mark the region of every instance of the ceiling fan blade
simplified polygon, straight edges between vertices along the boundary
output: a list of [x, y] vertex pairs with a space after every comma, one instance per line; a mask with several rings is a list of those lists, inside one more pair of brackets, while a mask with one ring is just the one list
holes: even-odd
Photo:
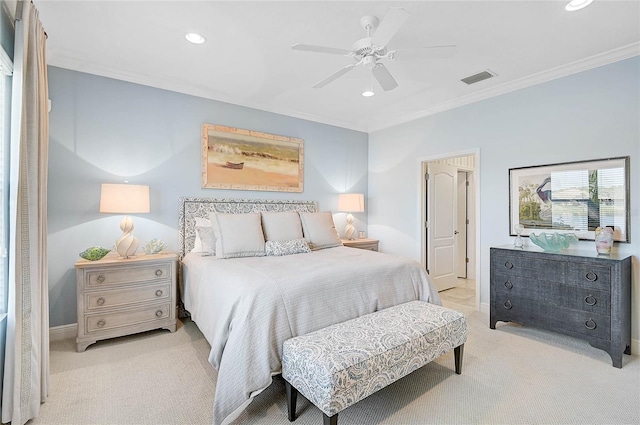
[[328, 77], [322, 80], [314, 85], [313, 88], [321, 88], [325, 86], [353, 69], [357, 64], [350, 64], [334, 73]]
[[429, 46], [403, 49], [399, 49], [389, 52], [390, 57], [395, 60], [435, 59], [452, 58], [457, 52], [457, 45], [444, 45], [442, 46]]
[[293, 51], [294, 50], [322, 53], [339, 55], [348, 56], [353, 53], [349, 50], [337, 48], [313, 45], [303, 44], [296, 44], [291, 47]]
[[374, 76], [382, 88], [386, 91], [392, 90], [398, 86], [398, 84], [386, 67], [382, 64], [378, 63], [372, 69], [373, 76]]
[[373, 36], [371, 42], [374, 46], [381, 47], [386, 46], [396, 33], [404, 24], [411, 14], [403, 8], [397, 8], [390, 8], [380, 23]]

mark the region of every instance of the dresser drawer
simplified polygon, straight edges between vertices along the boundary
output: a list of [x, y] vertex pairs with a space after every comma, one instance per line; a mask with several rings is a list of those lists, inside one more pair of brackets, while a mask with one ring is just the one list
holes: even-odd
[[162, 284], [146, 285], [109, 291], [107, 290], [103, 291], [87, 292], [84, 294], [85, 300], [85, 310], [91, 311], [117, 307], [122, 307], [139, 303], [165, 300], [170, 300], [171, 294], [171, 288], [170, 283]]
[[88, 334], [101, 332], [123, 327], [132, 326], [139, 324], [161, 320], [170, 318], [171, 307], [171, 303], [165, 303], [147, 306], [143, 308], [132, 309], [118, 312], [99, 314], [85, 315], [85, 332]]
[[566, 262], [543, 259], [528, 258], [528, 257], [516, 255], [497, 255], [493, 258], [494, 272], [505, 275], [525, 277], [530, 279], [534, 279], [560, 282], [564, 281], [567, 270], [567, 266]]
[[148, 281], [156, 281], [165, 279], [171, 282], [171, 265], [167, 262], [148, 265], [132, 266], [124, 268], [113, 268], [102, 270], [87, 270], [86, 277], [85, 288], [94, 288], [107, 287], [112, 285], [131, 284]]
[[604, 291], [610, 291], [611, 275], [610, 267], [593, 265], [594, 264], [582, 263], [573, 263], [569, 265], [567, 281], [569, 283], [584, 287], [596, 289]]

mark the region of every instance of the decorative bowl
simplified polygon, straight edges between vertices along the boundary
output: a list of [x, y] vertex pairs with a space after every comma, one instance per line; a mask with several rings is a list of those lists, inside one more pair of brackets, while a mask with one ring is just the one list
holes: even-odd
[[529, 235], [532, 242], [536, 245], [547, 251], [560, 251], [569, 247], [570, 244], [578, 241], [577, 236], [573, 233], [548, 233], [542, 232], [538, 234], [532, 233]]
[[160, 252], [164, 249], [166, 248], [166, 244], [161, 240], [157, 239], [153, 238], [155, 239], [152, 239], [143, 246], [143, 249], [146, 254], [155, 254]]
[[108, 254], [110, 250], [105, 248], [99, 247], [90, 247], [85, 250], [78, 255], [82, 258], [91, 261], [96, 261], [101, 259]]

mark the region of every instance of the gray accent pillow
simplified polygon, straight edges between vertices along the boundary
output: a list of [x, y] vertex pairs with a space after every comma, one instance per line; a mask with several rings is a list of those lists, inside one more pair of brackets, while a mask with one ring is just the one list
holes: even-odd
[[303, 235], [300, 218], [299, 214], [295, 211], [288, 211], [286, 212], [262, 212], [262, 224], [264, 235], [266, 241], [273, 241], [302, 239]]
[[300, 217], [302, 224], [305, 239], [307, 239], [312, 250], [316, 250], [339, 246], [343, 245], [336, 230], [331, 212], [321, 212], [319, 213], [300, 213]]
[[261, 218], [260, 213], [232, 214], [211, 213], [210, 218], [215, 235], [216, 241], [216, 257], [222, 258], [250, 257], [255, 256], [265, 256], [265, 242], [261, 224]]
[[304, 238], [299, 239], [285, 240], [270, 240], [266, 241], [265, 250], [267, 256], [280, 256], [297, 254], [304, 253], [310, 253], [311, 251], [307, 242]]

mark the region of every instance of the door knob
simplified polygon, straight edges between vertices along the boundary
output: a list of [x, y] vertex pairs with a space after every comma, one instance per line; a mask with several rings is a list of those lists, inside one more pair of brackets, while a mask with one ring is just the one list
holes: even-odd
[[459, 231], [455, 230], [454, 233], [455, 235], [459, 234]]

